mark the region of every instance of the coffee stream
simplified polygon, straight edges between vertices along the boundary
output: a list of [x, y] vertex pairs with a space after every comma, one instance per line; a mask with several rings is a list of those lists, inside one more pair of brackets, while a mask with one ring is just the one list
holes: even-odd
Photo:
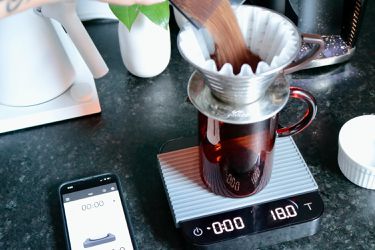
[[261, 60], [258, 56], [252, 53], [247, 46], [236, 17], [228, 0], [170, 0], [173, 4], [185, 14], [190, 17], [200, 25], [206, 28], [213, 38], [215, 45], [215, 49], [214, 54], [210, 56], [215, 62], [219, 71], [226, 62], [232, 65], [234, 74], [239, 74], [243, 64], [248, 64], [255, 73], [258, 64]]
[[211, 57], [215, 62], [219, 70], [226, 63], [232, 64], [234, 74], [239, 74], [243, 64], [248, 64], [255, 73], [258, 64], [261, 60], [257, 55], [253, 54], [247, 46], [235, 15], [228, 0], [222, 0], [204, 24], [204, 26], [209, 32], [213, 38], [215, 45], [215, 52]]

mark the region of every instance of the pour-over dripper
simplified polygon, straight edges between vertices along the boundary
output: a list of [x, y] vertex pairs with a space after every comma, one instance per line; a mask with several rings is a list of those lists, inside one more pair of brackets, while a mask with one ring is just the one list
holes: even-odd
[[301, 37], [295, 25], [287, 18], [277, 13], [265, 8], [250, 6], [242, 6], [236, 10], [237, 19], [246, 42], [251, 51], [259, 56], [262, 60], [258, 65], [256, 72], [252, 71], [249, 65], [243, 65], [239, 74], [234, 76], [231, 64], [225, 64], [221, 69], [217, 69], [215, 63], [210, 57], [214, 53], [215, 45], [210, 35], [204, 30], [198, 30], [191, 26], [185, 26], [178, 36], [178, 48], [183, 58], [187, 61], [203, 74], [205, 82], [214, 96], [224, 102], [242, 105], [254, 102], [263, 96], [268, 88], [273, 83], [277, 76], [291, 64], [296, 57], [300, 49], [301, 43]]

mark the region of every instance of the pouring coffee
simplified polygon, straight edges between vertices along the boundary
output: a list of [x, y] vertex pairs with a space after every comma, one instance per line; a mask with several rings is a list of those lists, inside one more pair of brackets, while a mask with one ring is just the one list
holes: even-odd
[[[199, 112], [199, 145], [201, 178], [208, 188], [213, 192], [220, 195], [231, 197], [242, 197], [252, 195], [262, 190], [267, 184], [271, 176], [273, 160], [274, 144], [277, 136], [289, 136], [301, 131], [309, 125], [316, 115], [316, 103], [312, 95], [300, 88], [290, 87], [284, 77], [285, 72], [291, 72], [318, 55], [320, 50], [298, 62], [293, 62], [301, 47], [301, 37], [296, 27], [285, 17], [264, 8], [244, 6], [237, 10], [238, 19], [249, 49], [262, 59], [254, 73], [251, 69], [243, 66], [239, 74], [234, 74], [232, 66], [227, 64], [220, 68], [212, 61], [209, 51], [213, 51], [213, 42], [210, 37], [186, 27], [180, 33], [178, 39], [178, 47], [183, 57], [198, 70], [189, 80], [188, 93], [191, 101]], [[278, 123], [279, 113], [287, 103], [289, 97], [297, 98], [307, 103], [307, 109], [303, 118], [288, 128], [280, 128]], [[311, 42], [316, 42], [318, 46], [322, 45], [322, 41], [316, 37], [311, 37]]]

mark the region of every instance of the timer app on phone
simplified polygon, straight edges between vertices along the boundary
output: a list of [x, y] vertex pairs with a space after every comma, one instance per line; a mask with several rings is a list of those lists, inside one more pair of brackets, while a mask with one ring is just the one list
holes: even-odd
[[97, 250], [101, 249], [110, 250], [125, 250], [133, 249], [127, 223], [121, 202], [120, 195], [116, 183], [112, 183], [103, 185], [62, 195], [64, 210], [71, 248], [73, 250], [82, 249]]

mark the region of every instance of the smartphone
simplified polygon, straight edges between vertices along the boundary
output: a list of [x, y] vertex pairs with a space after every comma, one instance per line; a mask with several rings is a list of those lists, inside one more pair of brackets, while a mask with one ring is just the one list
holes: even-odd
[[122, 191], [118, 176], [108, 173], [63, 183], [59, 188], [59, 194], [67, 248], [73, 250], [83, 249], [94, 250], [125, 250], [136, 249], [130, 222], [125, 201], [122, 196]]

